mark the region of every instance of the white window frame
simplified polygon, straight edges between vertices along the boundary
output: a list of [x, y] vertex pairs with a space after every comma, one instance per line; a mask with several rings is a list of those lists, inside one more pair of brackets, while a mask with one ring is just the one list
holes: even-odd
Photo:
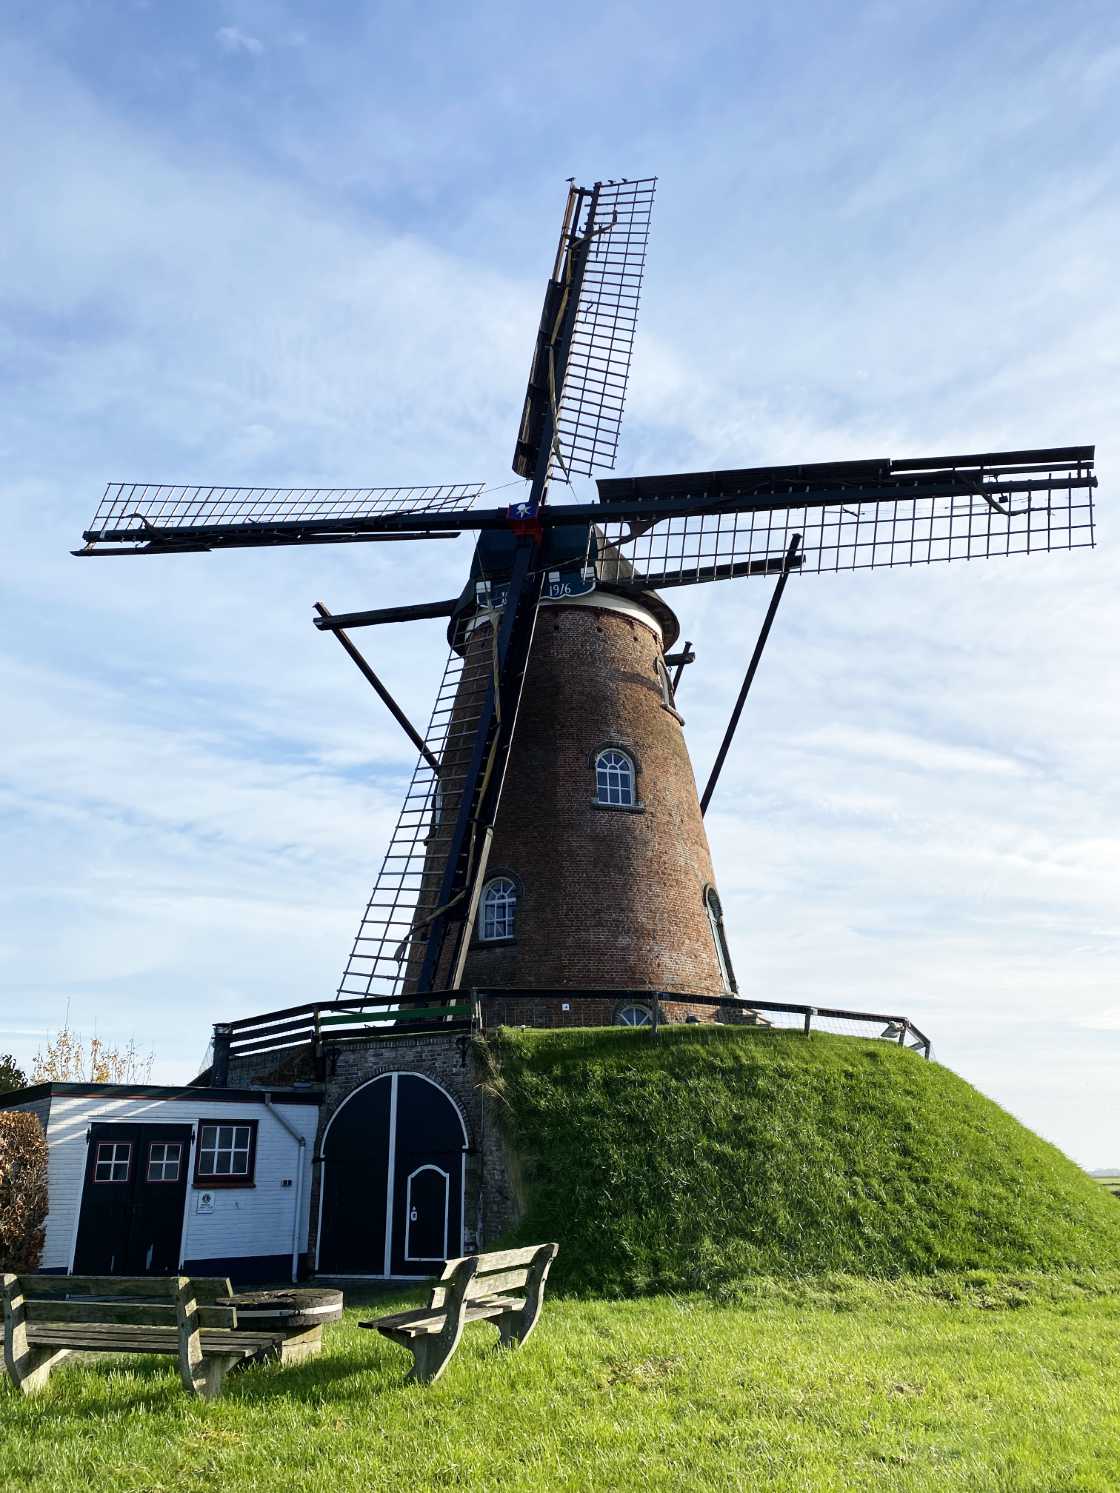
[[[182, 1144], [177, 1142], [153, 1142], [149, 1144], [145, 1181], [152, 1183], [176, 1183], [180, 1180], [182, 1164]], [[154, 1154], [157, 1150], [163, 1153], [157, 1158]]]
[[508, 941], [516, 936], [516, 919], [519, 896], [517, 884], [510, 876], [497, 876], [484, 885], [481, 899], [479, 921], [479, 941], [484, 942]]
[[634, 759], [619, 747], [609, 746], [601, 749], [596, 753], [594, 765], [596, 781], [595, 802], [605, 807], [622, 808], [634, 808], [637, 804], [636, 778], [637, 772]]
[[[199, 1185], [207, 1187], [228, 1182], [250, 1182], [253, 1178], [253, 1128], [251, 1123], [227, 1121], [201, 1121], [199, 1127], [199, 1137], [196, 1164], [196, 1180]], [[217, 1171], [218, 1157], [226, 1153], [230, 1156], [230, 1171]], [[222, 1144], [222, 1131], [232, 1132], [228, 1144]], [[244, 1158], [242, 1169], [233, 1169], [236, 1158]], [[237, 1139], [239, 1131], [244, 1131], [246, 1138], [242, 1146]], [[213, 1144], [207, 1144], [207, 1131], [214, 1132]], [[213, 1165], [207, 1165], [206, 1157], [212, 1158]]]
[[[653, 1025], [653, 1013], [650, 1007], [636, 1002], [628, 1002], [617, 1010], [614, 1020], [615, 1025], [633, 1028], [643, 1028]], [[643, 1020], [626, 1020], [627, 1013], [640, 1013], [647, 1019]]]
[[[97, 1150], [95, 1155], [93, 1181], [98, 1184], [119, 1184], [128, 1182], [131, 1174], [132, 1154], [132, 1142], [108, 1142], [97, 1142]], [[108, 1175], [99, 1175], [103, 1167], [108, 1167]], [[124, 1170], [123, 1175], [118, 1175], [118, 1168], [123, 1166]]]

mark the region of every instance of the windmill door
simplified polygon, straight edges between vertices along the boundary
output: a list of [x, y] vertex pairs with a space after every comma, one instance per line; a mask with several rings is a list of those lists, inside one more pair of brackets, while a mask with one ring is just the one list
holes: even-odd
[[90, 1126], [83, 1192], [73, 1270], [83, 1274], [167, 1275], [179, 1272], [183, 1219], [192, 1130], [190, 1125], [96, 1123]]
[[382, 1276], [426, 1276], [437, 1272], [445, 1259], [462, 1254], [463, 1186], [466, 1134], [458, 1109], [445, 1091], [433, 1081], [414, 1073], [393, 1073], [373, 1080], [351, 1095], [333, 1116], [323, 1141], [318, 1269], [323, 1274]]

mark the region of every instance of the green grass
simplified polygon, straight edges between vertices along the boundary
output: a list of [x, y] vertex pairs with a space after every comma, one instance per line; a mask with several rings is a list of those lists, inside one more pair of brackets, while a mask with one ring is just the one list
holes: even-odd
[[672, 1290], [721, 1290], [752, 1274], [818, 1274], [836, 1270], [875, 1276], [972, 1269], [1120, 1269], [1120, 1213], [1113, 1198], [1064, 1156], [950, 1071], [894, 1044], [845, 1037], [710, 1027], [668, 1027], [657, 1036], [620, 1029], [501, 1032], [487, 1044], [493, 1068], [491, 1109], [514, 1138], [525, 1210], [518, 1237], [561, 1242], [554, 1278], [569, 1288], [611, 1294]]
[[252, 1368], [230, 1377], [223, 1399], [207, 1406], [185, 1396], [167, 1360], [117, 1358], [63, 1367], [36, 1400], [0, 1387], [0, 1488], [14, 1493], [330, 1493], [442, 1489], [602, 1493], [606, 1490], [853, 1490], [1074, 1493], [1116, 1489], [1120, 1453], [1120, 1278], [975, 1276], [890, 1283], [854, 1279], [750, 1281], [733, 1305], [702, 1298], [662, 1297], [615, 1302], [550, 1298], [537, 1333], [521, 1353], [498, 1355], [492, 1329], [472, 1327], [442, 1381], [428, 1391], [401, 1384], [408, 1356], [375, 1334], [357, 1330], [358, 1310], [327, 1332], [323, 1357], [303, 1366]]

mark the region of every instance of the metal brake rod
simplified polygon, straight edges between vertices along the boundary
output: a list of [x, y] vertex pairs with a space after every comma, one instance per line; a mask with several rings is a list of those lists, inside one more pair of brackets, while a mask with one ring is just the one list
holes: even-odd
[[794, 533], [789, 546], [781, 573], [770, 602], [740, 690], [712, 769], [700, 802], [701, 815], [706, 814], [744, 707], [745, 702], [759, 665], [788, 577], [795, 565], [802, 536]]
[[332, 621], [336, 623], [334, 632], [340, 644], [385, 705], [438, 778], [441, 770], [439, 762], [430, 750], [424, 740], [360, 652], [338, 625], [344, 618], [333, 618], [327, 608], [320, 602], [315, 602], [315, 609], [320, 619], [325, 622]]

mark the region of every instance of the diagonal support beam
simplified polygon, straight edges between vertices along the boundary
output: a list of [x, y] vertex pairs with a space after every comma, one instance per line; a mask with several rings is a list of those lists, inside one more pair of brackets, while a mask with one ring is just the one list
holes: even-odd
[[773, 594], [740, 691], [722, 742], [701, 800], [701, 814], [705, 814], [711, 799], [738, 724], [746, 699], [759, 665], [789, 574], [797, 566], [801, 535], [795, 534], [792, 538], [783, 564], [783, 568]]
[[361, 611], [344, 614], [332, 615], [324, 610], [313, 624], [321, 631], [338, 631], [349, 628], [436, 618], [451, 617], [457, 604], [457, 597], [437, 602]]
[[[395, 700], [346, 633], [338, 627], [331, 627], [334, 634], [359, 671], [379, 696], [438, 778], [440, 771], [440, 764]], [[315, 608], [319, 618], [328, 623], [333, 622], [332, 615], [321, 602], [316, 602]]]

